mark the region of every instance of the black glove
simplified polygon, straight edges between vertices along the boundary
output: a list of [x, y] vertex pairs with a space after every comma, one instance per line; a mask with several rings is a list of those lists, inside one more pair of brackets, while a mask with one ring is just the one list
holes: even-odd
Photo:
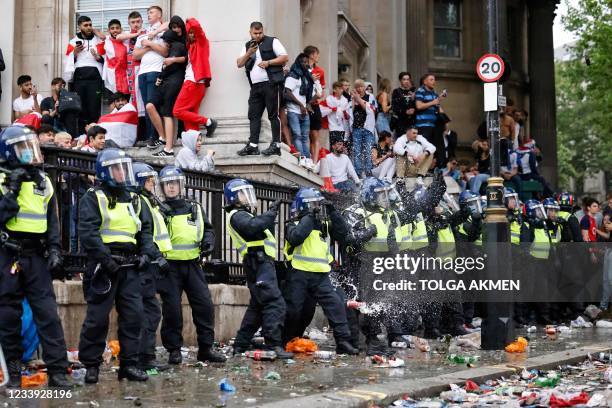
[[48, 269], [51, 273], [53, 278], [61, 280], [65, 278], [65, 273], [62, 267], [63, 260], [60, 253], [57, 249], [53, 249], [49, 251], [48, 261], [47, 265]]
[[369, 240], [377, 235], [377, 227], [373, 224], [367, 227], [369, 228], [366, 229], [367, 235], [366, 233], [367, 240]]
[[8, 189], [14, 192], [15, 196], [19, 195], [22, 182], [28, 180], [29, 176], [27, 170], [23, 168], [19, 167], [13, 170], [9, 176], [8, 181]]
[[158, 266], [160, 271], [164, 274], [167, 274], [170, 270], [171, 269], [170, 265], [167, 260], [163, 257], [160, 257], [156, 259], [156, 262]]
[[142, 269], [148, 265], [150, 261], [149, 257], [146, 255], [140, 255], [137, 259], [137, 269]]
[[435, 168], [433, 174], [433, 181], [442, 182], [444, 182], [444, 178], [442, 169], [438, 168]]
[[203, 257], [207, 257], [212, 254], [212, 253], [214, 249], [214, 244], [205, 242], [206, 243], [203, 243], [201, 250], [201, 254]]
[[282, 200], [279, 199], [275, 201], [270, 205], [269, 210], [271, 210], [277, 212], [278, 212], [279, 209], [281, 204], [282, 204]]
[[120, 269], [120, 265], [113, 259], [109, 257], [103, 264], [103, 267], [106, 272], [110, 275], [114, 275]]

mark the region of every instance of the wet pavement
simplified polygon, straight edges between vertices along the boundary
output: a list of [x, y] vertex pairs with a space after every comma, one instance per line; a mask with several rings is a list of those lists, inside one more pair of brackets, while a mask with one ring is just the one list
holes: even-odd
[[[72, 399], [55, 400], [15, 401], [0, 395], [0, 406], [30, 406], [53, 407], [75, 406], [104, 407], [130, 407], [135, 406], [158, 407], [189, 406], [213, 407], [218, 406], [237, 407], [254, 406], [267, 402], [271, 402], [367, 384], [383, 383], [398, 380], [430, 377], [467, 369], [466, 365], [449, 363], [447, 359], [448, 344], [431, 341], [432, 352], [426, 353], [413, 349], [399, 349], [396, 355], [407, 363], [403, 368], [378, 368], [362, 355], [353, 357], [341, 356], [334, 360], [318, 361], [307, 355], [297, 355], [293, 362], [259, 362], [243, 357], [232, 357], [223, 365], [195, 366], [195, 353], [191, 353], [182, 366], [151, 376], [147, 383], [118, 382], [114, 371], [108, 366], [103, 367], [99, 383], [76, 388], [72, 393]], [[529, 340], [529, 352], [519, 354], [474, 350], [449, 350], [466, 355], [479, 355], [481, 360], [475, 366], [505, 363], [521, 366], [526, 358], [597, 343], [612, 343], [612, 329], [575, 329], [570, 333], [561, 334], [554, 340], [546, 335], [542, 327], [535, 333], [518, 330], [517, 335], [527, 336]], [[226, 393], [219, 391], [219, 383], [225, 377], [236, 387], [236, 393]], [[271, 370], [280, 373], [280, 380], [265, 379]], [[322, 349], [331, 349], [332, 342], [317, 341]], [[159, 357], [165, 359], [165, 355]]]

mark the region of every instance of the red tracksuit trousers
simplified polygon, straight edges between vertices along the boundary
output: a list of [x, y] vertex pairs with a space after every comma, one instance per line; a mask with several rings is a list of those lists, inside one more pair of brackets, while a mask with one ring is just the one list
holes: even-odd
[[183, 84], [175, 103], [173, 110], [173, 116], [184, 122], [185, 130], [199, 130], [200, 125], [205, 125], [208, 120], [207, 117], [199, 115], [200, 104], [204, 97], [206, 92], [206, 87], [204, 83], [197, 83], [187, 80]]

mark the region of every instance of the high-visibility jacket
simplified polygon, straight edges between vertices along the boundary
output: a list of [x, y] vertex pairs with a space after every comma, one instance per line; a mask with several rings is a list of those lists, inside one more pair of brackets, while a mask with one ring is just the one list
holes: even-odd
[[[234, 209], [227, 215], [227, 227], [232, 239], [232, 242], [239, 254], [243, 257], [247, 254], [249, 248], [256, 247], [263, 247], [264, 252], [273, 259], [277, 259], [276, 251], [277, 245], [276, 239], [271, 232], [267, 229], [264, 231], [266, 238], [262, 240], [248, 241], [243, 238], [233, 227], [231, 224], [231, 218], [238, 210]], [[252, 218], [252, 214], [248, 213]]]
[[417, 221], [412, 224], [411, 233], [411, 240], [412, 242], [411, 249], [416, 250], [426, 247], [429, 245], [426, 226], [424, 219], [420, 212], [417, 216]]
[[569, 218], [572, 214], [570, 212], [564, 211], [559, 211], [558, 213], [558, 217], [566, 221], [568, 221]]
[[535, 227], [534, 230], [534, 239], [530, 247], [530, 254], [535, 258], [544, 260], [549, 258], [551, 244], [556, 244], [561, 241], [561, 237], [559, 229], [557, 229], [557, 233], [552, 236], [553, 231], [548, 230], [544, 228], [539, 228]]
[[[5, 225], [6, 229], [10, 231], [41, 234], [47, 232], [47, 212], [48, 204], [53, 195], [54, 190], [50, 179], [45, 174], [45, 186], [44, 190], [39, 190], [36, 184], [32, 181], [22, 181], [17, 201], [19, 208], [18, 214], [7, 221]], [[3, 185], [5, 177], [5, 173], [0, 173], [0, 192], [7, 195], [8, 191]]]
[[[325, 240], [321, 235], [321, 230], [313, 229], [303, 243], [296, 247], [291, 251], [291, 246], [287, 241], [285, 247], [286, 253], [289, 254], [289, 259], [293, 268], [304, 271], [311, 272], [330, 272], [331, 268], [330, 264], [334, 259], [330, 251], [330, 244], [329, 237]], [[329, 222], [326, 223], [329, 229]], [[295, 224], [299, 224], [296, 220]]]
[[513, 219], [509, 226], [510, 228], [510, 239], [512, 244], [515, 245], [520, 245], [521, 228], [521, 224], [515, 219]]
[[454, 235], [450, 225], [445, 228], [437, 230], [437, 240], [436, 257], [444, 259], [452, 259], [456, 257], [456, 247]]
[[366, 226], [375, 225], [377, 230], [377, 235], [363, 245], [365, 250], [372, 252], [388, 252], [389, 250], [387, 239], [389, 232], [389, 228], [391, 217], [395, 217], [397, 227], [395, 227], [395, 239], [398, 246], [399, 250], [404, 250], [411, 249], [411, 241], [410, 224], [401, 225], [399, 218], [395, 212], [391, 211], [385, 214], [385, 218], [383, 218], [383, 213], [377, 212], [367, 212], [362, 209], [360, 209], [355, 212], [363, 216], [366, 224]]
[[[132, 202], [116, 202], [114, 208], [109, 208], [109, 201], [103, 190], [99, 189], [95, 191], [102, 220], [100, 227], [100, 234], [104, 244], [117, 243], [128, 243], [137, 244], [136, 235], [141, 230], [141, 222], [139, 218], [140, 208], [134, 209]], [[131, 194], [132, 198], [138, 197], [135, 194]]]
[[163, 255], [169, 260], [180, 260], [184, 261], [198, 259], [200, 256], [200, 247], [204, 234], [204, 226], [202, 210], [200, 204], [192, 203], [196, 206], [195, 219], [192, 219], [192, 213], [169, 216], [168, 223], [168, 230], [170, 237], [172, 248]]
[[150, 201], [147, 197], [143, 195], [142, 198], [145, 203], [148, 207], [151, 213], [153, 222], [153, 241], [157, 246], [160, 252], [165, 253], [172, 249], [172, 244], [164, 218], [157, 206], [153, 206]]

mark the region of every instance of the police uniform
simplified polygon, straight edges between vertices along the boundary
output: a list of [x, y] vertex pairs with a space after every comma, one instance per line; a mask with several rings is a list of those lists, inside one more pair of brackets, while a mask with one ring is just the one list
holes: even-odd
[[330, 251], [330, 238], [342, 242], [349, 232], [343, 217], [329, 204], [329, 220], [319, 220], [313, 213], [304, 214], [299, 221], [291, 222], [287, 225], [285, 234], [286, 240], [284, 251], [292, 269], [289, 274], [285, 290], [285, 298], [287, 309], [284, 332], [284, 344], [295, 337], [300, 337], [304, 334], [301, 322], [306, 299], [310, 297], [320, 304], [333, 330], [337, 347], [341, 353], [348, 352], [355, 355], [358, 351], [350, 347], [351, 334], [348, 325], [345, 306], [340, 296], [335, 292], [330, 280], [329, 275], [333, 258]]
[[[156, 253], [153, 245], [152, 234], [151, 215], [149, 209], [135, 193], [131, 193], [123, 188], [111, 187], [103, 183], [102, 187], [91, 188], [82, 197], [79, 204], [79, 221], [78, 228], [81, 245], [88, 257], [87, 269], [83, 278], [83, 290], [88, 309], [81, 331], [79, 346], [79, 360], [87, 367], [99, 367], [103, 360], [102, 355], [105, 348], [109, 325], [109, 316], [114, 304], [118, 314], [118, 337], [120, 345], [119, 359], [121, 369], [137, 367], [139, 360], [139, 346], [143, 312], [141, 282], [138, 268], [143, 262], [143, 255], [153, 260]], [[101, 277], [110, 281], [110, 289], [100, 291], [98, 287]], [[119, 378], [130, 377], [120, 370]], [[140, 380], [147, 379], [139, 372]], [[89, 382], [97, 382], [97, 378], [92, 378]]]
[[172, 354], [174, 352], [178, 358], [183, 342], [182, 331], [183, 327], [182, 304], [182, 293], [185, 292], [192, 310], [193, 321], [196, 329], [198, 348], [198, 360], [203, 361], [208, 360], [218, 362], [226, 361], [223, 356], [211, 352], [214, 341], [214, 308], [211, 296], [200, 261], [202, 255], [209, 255], [214, 248], [215, 236], [213, 226], [208, 220], [202, 206], [198, 203], [183, 199], [175, 199], [164, 202], [170, 207], [166, 220], [172, 248], [163, 254], [170, 264], [170, 271], [158, 281], [157, 287], [162, 299], [162, 312], [163, 318], [161, 328], [162, 345]]
[[235, 349], [248, 349], [253, 335], [261, 327], [266, 346], [272, 348], [282, 346], [282, 332], [285, 320], [286, 306], [278, 285], [274, 263], [276, 259], [277, 243], [272, 233], [278, 212], [278, 207], [274, 206], [267, 211], [260, 215], [256, 216], [242, 208], [232, 208], [227, 217], [227, 225], [234, 246], [243, 259], [243, 264], [251, 297], [235, 341]]
[[[516, 210], [507, 209], [507, 216], [509, 227], [511, 249], [512, 269], [514, 278], [518, 278], [523, 272], [525, 265], [525, 259], [526, 255], [521, 245], [521, 232], [523, 228], [524, 220], [521, 213]], [[514, 302], [514, 319], [518, 325], [528, 325], [526, 318], [528, 311], [528, 307], [527, 303], [521, 302]]]
[[43, 351], [43, 359], [48, 369], [50, 386], [65, 385], [57, 382], [63, 380], [68, 366], [63, 329], [57, 311], [57, 305], [53, 289], [51, 273], [44, 255], [45, 251], [59, 257], [60, 244], [56, 197], [51, 180], [42, 172], [32, 168], [28, 170], [30, 180], [22, 181], [17, 196], [4, 185], [6, 175], [0, 172], [0, 231], [8, 232], [8, 241], [0, 244], [0, 340], [11, 375], [18, 373], [17, 381], [21, 381], [20, 364], [23, 351], [21, 332], [22, 302], [24, 298], [28, 299]]
[[[482, 235], [483, 225], [482, 218], [475, 218], [470, 214], [467, 219], [457, 227], [456, 234], [456, 241], [471, 243], [474, 245], [466, 245], [460, 244], [460, 252], [465, 252], [465, 254], [460, 254], [460, 256], [476, 257], [480, 255], [483, 247]], [[465, 324], [470, 326], [475, 312], [475, 302], [463, 302], [462, 304], [463, 316]]]
[[[143, 367], [150, 367], [155, 359], [156, 333], [162, 316], [160, 304], [156, 296], [157, 292], [157, 279], [164, 273], [168, 271], [160, 271], [160, 264], [150, 264], [147, 269], [141, 272], [142, 297], [144, 317], [142, 322], [141, 337], [139, 352], [139, 361]], [[168, 231], [165, 222], [164, 216], [161, 212], [157, 203], [146, 191], [141, 194], [142, 203], [147, 207], [151, 216], [151, 223], [153, 227], [154, 258], [159, 262], [163, 262], [163, 253], [166, 253], [172, 249], [172, 245]]]

